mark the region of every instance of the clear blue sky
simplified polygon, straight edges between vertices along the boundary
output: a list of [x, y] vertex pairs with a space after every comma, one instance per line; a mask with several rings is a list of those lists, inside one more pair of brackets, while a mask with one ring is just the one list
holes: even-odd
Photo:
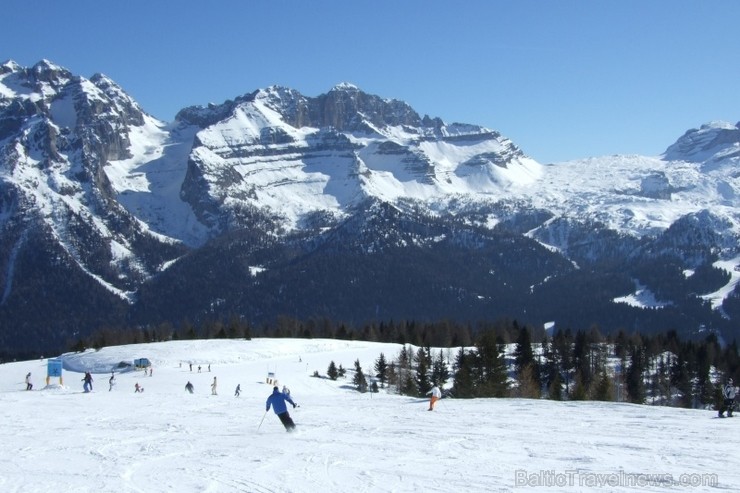
[[426, 0], [323, 1], [249, 0], [192, 1], [188, 0], [58, 1], [4, 0], [0, 33], [0, 61], [12, 59], [26, 67], [46, 58], [86, 78], [100, 71], [115, 80], [152, 115], [170, 122], [178, 110], [189, 105], [216, 103], [274, 84], [289, 86], [308, 96], [318, 96], [342, 81], [352, 82], [368, 93], [407, 101], [418, 113], [493, 128], [510, 138], [528, 154], [542, 163], [615, 153], [660, 154], [684, 132], [712, 120], [740, 121], [740, 0], [622, 0], [618, 1], [480, 0], [457, 2]]

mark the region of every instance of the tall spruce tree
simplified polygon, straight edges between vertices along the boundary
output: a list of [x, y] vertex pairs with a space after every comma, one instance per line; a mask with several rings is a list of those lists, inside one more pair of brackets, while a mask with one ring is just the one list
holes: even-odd
[[477, 351], [475, 365], [475, 392], [476, 396], [485, 397], [505, 397], [508, 390], [508, 385], [507, 380], [508, 376], [503, 353], [497, 341], [496, 334], [492, 331], [485, 331], [478, 339], [475, 346]]
[[358, 391], [363, 392], [363, 393], [367, 391], [368, 385], [362, 369], [360, 363], [359, 358], [355, 362], [355, 375], [353, 378], [353, 382], [356, 387]]
[[572, 341], [572, 334], [569, 328], [564, 331], [557, 331], [553, 340], [553, 349], [556, 355], [556, 359], [559, 363], [561, 377], [565, 385], [566, 394], [570, 392], [570, 375], [573, 368]]
[[461, 347], [456, 356], [454, 365], [453, 388], [453, 393], [455, 397], [462, 398], [470, 398], [475, 396], [474, 366], [475, 354], [470, 353]]
[[597, 383], [593, 398], [599, 401], [613, 401], [613, 386], [612, 381], [606, 370], [607, 369], [602, 369]]
[[591, 360], [590, 343], [589, 338], [585, 332], [579, 330], [576, 334], [573, 346], [573, 367], [576, 374], [580, 376], [581, 383], [585, 389], [589, 389], [592, 382]]
[[520, 329], [516, 343], [514, 353], [514, 360], [517, 372], [521, 371], [528, 366], [534, 366], [535, 360], [531, 340], [530, 333], [526, 326]]
[[375, 367], [376, 377], [380, 383], [380, 387], [383, 388], [387, 379], [388, 365], [385, 358], [384, 354], [381, 352], [378, 358], [375, 363]]
[[431, 390], [430, 372], [428, 362], [428, 355], [424, 348], [419, 348], [415, 357], [414, 360], [416, 367], [416, 376], [415, 381], [417, 390], [420, 395], [424, 395]]
[[432, 383], [442, 387], [446, 384], [450, 377], [450, 373], [444, 358], [443, 351], [440, 349], [438, 356], [433, 361], [431, 377]]
[[540, 394], [540, 390], [539, 367], [535, 359], [529, 331], [526, 326], [520, 329], [514, 352], [515, 367], [517, 376], [518, 387], [515, 393], [518, 397], [539, 398]]
[[412, 367], [414, 358], [413, 350], [411, 348], [404, 345], [399, 352], [397, 359], [397, 368], [398, 374], [397, 393], [404, 395], [417, 395], [415, 379], [415, 374]]
[[561, 401], [563, 398], [563, 390], [562, 388], [563, 382], [559, 372], [556, 372], [553, 377], [548, 387], [549, 396], [551, 400]]
[[643, 404], [645, 401], [645, 387], [643, 379], [644, 369], [644, 359], [642, 347], [636, 347], [631, 351], [630, 364], [626, 377], [626, 382], [627, 390], [630, 402], [634, 403]]
[[678, 404], [679, 406], [688, 408], [692, 406], [693, 399], [693, 395], [689, 362], [686, 355], [687, 351], [687, 346], [685, 345], [679, 349], [678, 355], [675, 359], [671, 369], [671, 384], [679, 391]]

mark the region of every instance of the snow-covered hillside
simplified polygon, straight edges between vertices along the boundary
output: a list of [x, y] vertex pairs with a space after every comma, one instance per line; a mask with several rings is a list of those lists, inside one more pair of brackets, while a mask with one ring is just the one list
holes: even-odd
[[[429, 413], [426, 400], [386, 394], [361, 394], [351, 389], [349, 380], [332, 381], [311, 376], [316, 370], [323, 375], [331, 361], [352, 369], [356, 359], [368, 374], [380, 352], [394, 358], [400, 345], [328, 340], [257, 339], [249, 341], [218, 340], [184, 341], [105, 348], [99, 351], [64, 355], [63, 387], [54, 379], [45, 387], [46, 359], [0, 365], [0, 436], [4, 454], [0, 466], [0, 489], [4, 492], [230, 492], [595, 491], [736, 491], [740, 482], [736, 465], [740, 421], [715, 419], [715, 412], [609, 403], [509, 399], [443, 400]], [[272, 412], [265, 415], [264, 405], [273, 385], [266, 383], [268, 372], [273, 372], [280, 386], [287, 385], [299, 407], [290, 411], [299, 429], [288, 435]], [[153, 376], [135, 370], [117, 374], [115, 387], [107, 389], [111, 367], [143, 356], [153, 361]], [[84, 370], [94, 371], [94, 392], [83, 394], [81, 378]], [[31, 371], [34, 390], [27, 393], [22, 379]], [[196, 391], [190, 395], [183, 388], [190, 380]], [[218, 383], [217, 395], [210, 395], [214, 377]], [[145, 388], [143, 393], [133, 393], [136, 382]], [[236, 385], [241, 384], [241, 397], [233, 396]]]

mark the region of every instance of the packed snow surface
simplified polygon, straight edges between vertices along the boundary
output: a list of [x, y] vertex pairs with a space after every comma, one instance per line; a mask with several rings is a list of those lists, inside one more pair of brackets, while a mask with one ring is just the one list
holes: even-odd
[[[107, 348], [64, 356], [63, 386], [56, 377], [46, 386], [46, 359], [0, 365], [0, 442], [4, 448], [0, 466], [0, 492], [50, 492], [291, 492], [610, 491], [739, 491], [738, 454], [740, 419], [715, 419], [716, 412], [612, 403], [506, 399], [442, 399], [431, 413], [425, 399], [381, 393], [358, 393], [351, 388], [352, 371], [338, 381], [313, 377], [314, 370], [324, 375], [331, 360], [351, 371], [357, 359], [367, 374], [382, 351], [389, 360], [397, 356], [400, 345], [327, 340], [258, 339], [244, 340], [179, 341]], [[266, 383], [268, 372], [273, 372], [279, 386], [287, 385], [299, 407], [290, 411], [298, 427], [296, 433], [286, 433], [276, 416], [263, 410], [273, 385]], [[109, 391], [108, 380], [112, 367], [144, 357], [153, 361], [152, 377], [133, 370], [116, 374], [116, 385]], [[93, 392], [82, 393], [83, 371], [93, 371]], [[24, 376], [31, 371], [34, 390], [25, 392]], [[184, 390], [187, 381], [194, 383], [194, 395]], [[133, 393], [137, 382], [145, 389], [143, 393]], [[236, 385], [241, 384], [241, 397], [233, 396]], [[218, 396], [210, 392], [215, 377]]]

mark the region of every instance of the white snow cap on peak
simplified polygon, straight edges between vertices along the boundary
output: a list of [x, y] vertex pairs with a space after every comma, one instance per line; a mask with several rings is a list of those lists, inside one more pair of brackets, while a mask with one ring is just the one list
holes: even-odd
[[345, 91], [349, 90], [360, 91], [359, 87], [351, 83], [347, 82], [340, 82], [339, 84], [335, 85], [332, 89], [332, 91]]
[[47, 59], [42, 59], [32, 67], [37, 70], [42, 69], [47, 69], [55, 71], [66, 71], [65, 68]]
[[718, 129], [723, 129], [732, 130], [738, 127], [737, 126], [729, 122], [721, 120], [715, 120], [701, 125], [701, 130]]
[[12, 59], [8, 59], [0, 66], [3, 70], [1, 71], [6, 72], [14, 72], [22, 69], [22, 66], [13, 60]]

